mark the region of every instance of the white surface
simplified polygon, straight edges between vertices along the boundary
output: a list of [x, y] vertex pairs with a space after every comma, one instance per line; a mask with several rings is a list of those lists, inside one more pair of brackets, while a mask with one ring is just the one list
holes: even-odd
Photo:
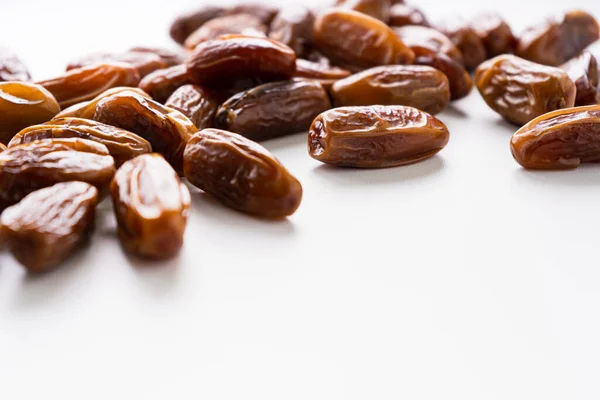
[[[507, 143], [515, 128], [503, 122], [474, 94], [438, 116], [451, 128], [451, 144], [435, 158], [409, 167], [372, 171], [340, 170], [324, 167], [308, 157], [304, 134], [265, 143], [304, 184], [305, 196], [300, 211], [287, 221], [270, 223], [235, 213], [196, 193], [184, 250], [176, 261], [148, 266], [124, 256], [115, 237], [115, 222], [108, 203], [103, 204], [100, 223], [91, 246], [57, 272], [31, 279], [7, 254], [0, 255], [0, 399], [314, 399], [487, 399], [598, 399], [600, 395], [600, 267], [597, 261], [600, 187], [600, 166], [593, 165], [566, 172], [527, 172], [512, 160]], [[2, 0], [1, 39], [19, 52], [39, 79], [59, 73], [70, 59], [90, 51], [169, 44], [166, 34], [171, 17], [195, 2], [123, 1], [84, 2]], [[545, 12], [564, 9], [564, 1], [453, 1], [420, 1], [433, 20], [448, 14], [498, 8], [517, 27]], [[598, 0], [572, 2], [600, 16]]]

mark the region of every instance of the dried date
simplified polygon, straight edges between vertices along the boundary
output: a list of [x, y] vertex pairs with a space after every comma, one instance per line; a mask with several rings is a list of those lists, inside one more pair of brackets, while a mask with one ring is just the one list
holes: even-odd
[[242, 34], [248, 36], [254, 36], [263, 37], [267, 35], [268, 27], [262, 23], [260, 19], [250, 14], [238, 14], [234, 15], [228, 15], [211, 20], [206, 23], [196, 31], [191, 34], [185, 41], [185, 46], [189, 51], [193, 50], [200, 44], [209, 40], [217, 39], [221, 36], [233, 34]]
[[156, 71], [148, 75], [142, 79], [139, 85], [139, 88], [151, 95], [152, 98], [160, 103], [164, 103], [176, 90], [182, 86], [190, 83], [187, 73], [187, 67], [183, 64], [172, 67]]
[[394, 27], [398, 27], [410, 25], [416, 25], [428, 27], [431, 25], [421, 10], [415, 7], [403, 4], [397, 4], [391, 7], [389, 25]]
[[170, 35], [172, 39], [178, 43], [183, 45], [185, 41], [191, 34], [210, 20], [223, 16], [226, 12], [226, 8], [215, 6], [205, 6], [180, 16], [173, 22], [170, 28]]
[[337, 0], [336, 7], [344, 8], [356, 11], [377, 19], [387, 24], [390, 20], [391, 6], [391, 0]]
[[513, 53], [516, 46], [516, 39], [509, 25], [505, 22], [503, 18], [497, 14], [493, 13], [485, 13], [477, 16], [472, 20], [471, 24], [476, 33], [481, 39], [486, 50], [487, 56], [489, 58], [504, 54]]
[[182, 50], [178, 51], [164, 48], [152, 47], [137, 46], [130, 49], [129, 52], [138, 53], [148, 53], [157, 55], [161, 59], [165, 66], [165, 68], [171, 67], [183, 64], [188, 55]]
[[432, 67], [440, 71], [445, 74], [449, 81], [449, 85], [451, 97], [449, 98], [453, 101], [466, 97], [471, 91], [473, 87], [473, 83], [470, 75], [464, 66], [443, 54], [436, 54], [438, 55], [420, 56], [415, 59], [415, 65], [424, 65]]
[[296, 65], [296, 71], [293, 78], [304, 80], [309, 80], [318, 81], [328, 91], [334, 83], [351, 75], [350, 71], [340, 68], [328, 65], [328, 63], [319, 63], [297, 58]]
[[144, 52], [132, 52], [116, 53], [97, 53], [88, 55], [78, 60], [69, 63], [67, 67], [67, 71], [78, 69], [85, 67], [94, 66], [100, 64], [118, 64], [123, 63], [131, 65], [138, 71], [140, 78], [142, 78], [151, 73], [157, 70], [162, 69], [167, 67], [167, 65], [158, 54]]
[[459, 18], [454, 18], [445, 20], [435, 27], [444, 34], [458, 47], [462, 54], [465, 66], [469, 69], [474, 69], [487, 59], [487, 52], [482, 39], [476, 32], [474, 28], [466, 21]]
[[181, 87], [174, 92], [169, 98], [165, 105], [171, 108], [179, 111], [188, 118], [196, 127], [199, 130], [212, 127], [214, 117], [220, 103], [214, 94], [198, 85], [189, 84]]
[[29, 72], [21, 60], [12, 52], [5, 48], [0, 47], [0, 82], [7, 81], [30, 81], [31, 77]]
[[282, 43], [293, 49], [297, 56], [302, 56], [307, 54], [313, 42], [313, 28], [315, 17], [311, 10], [305, 7], [286, 7], [279, 12], [271, 24], [269, 33], [269, 37]]
[[118, 87], [110, 89], [103, 92], [93, 99], [89, 101], [81, 102], [70, 107], [57, 114], [55, 118], [68, 118], [72, 117], [74, 118], [93, 119], [95, 114], [97, 104], [100, 100], [118, 93], [131, 92], [139, 95], [143, 97], [150, 98], [148, 94], [141, 89], [129, 87]]
[[458, 48], [449, 38], [439, 31], [432, 28], [421, 26], [404, 26], [402, 27], [394, 28], [394, 31], [403, 42], [407, 46], [413, 51], [416, 56], [426, 56], [438, 54], [443, 54], [453, 59], [462, 64], [464, 63], [461, 51]]
[[567, 72], [569, 76], [576, 86], [576, 95], [575, 106], [582, 106], [600, 104], [600, 71], [598, 67], [597, 60], [591, 53], [585, 51], [579, 56], [571, 60], [560, 68]]

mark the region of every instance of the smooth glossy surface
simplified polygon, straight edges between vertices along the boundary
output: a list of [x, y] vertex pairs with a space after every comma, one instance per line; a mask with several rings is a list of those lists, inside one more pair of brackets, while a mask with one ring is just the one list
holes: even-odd
[[426, 17], [421, 10], [415, 7], [409, 5], [403, 4], [396, 4], [391, 8], [390, 13], [389, 25], [395, 27], [410, 25], [430, 26], [430, 24]]
[[139, 84], [139, 88], [149, 94], [155, 100], [160, 103], [164, 103], [178, 88], [186, 84], [190, 83], [187, 73], [187, 67], [183, 64], [156, 71], [143, 78]]
[[22, 61], [18, 58], [16, 54], [6, 48], [0, 47], [0, 82], [5, 81], [31, 81], [31, 76], [27, 68]]
[[198, 45], [209, 40], [214, 40], [223, 35], [236, 34], [241, 34], [249, 36], [265, 36], [269, 28], [262, 23], [260, 19], [250, 14], [236, 14], [234, 15], [228, 15], [216, 18], [207, 22], [201, 27], [190, 35], [185, 42], [185, 47], [192, 52]]
[[579, 56], [571, 60], [561, 67], [567, 72], [569, 76], [576, 86], [576, 95], [575, 106], [582, 106], [600, 104], [600, 71], [597, 60], [592, 54], [586, 51]]
[[439, 31], [435, 29], [423, 26], [404, 26], [393, 29], [397, 36], [414, 52], [416, 56], [427, 56], [437, 54], [443, 54], [453, 59], [462, 64], [463, 60], [462, 53], [458, 48], [449, 38]]
[[392, 3], [390, 0], [337, 0], [335, 4], [336, 7], [344, 8], [356, 11], [377, 19], [387, 24], [390, 19], [390, 10]]
[[174, 92], [169, 98], [165, 105], [171, 108], [179, 111], [188, 118], [195, 126], [199, 130], [212, 127], [214, 117], [219, 105], [218, 100], [214, 94], [198, 85], [187, 84], [181, 87]]

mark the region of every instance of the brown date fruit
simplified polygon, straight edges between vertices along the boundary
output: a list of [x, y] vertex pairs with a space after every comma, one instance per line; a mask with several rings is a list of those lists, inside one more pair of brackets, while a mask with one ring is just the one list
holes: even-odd
[[198, 131], [191, 121], [180, 112], [132, 92], [123, 92], [100, 100], [97, 105], [95, 114], [93, 119], [100, 122], [118, 127], [136, 134], [150, 142], [153, 150], [163, 155], [176, 171], [180, 172], [182, 167], [182, 159], [185, 146], [192, 134]]
[[173, 50], [164, 48], [152, 47], [137, 46], [130, 49], [129, 52], [138, 53], [148, 53], [156, 55], [161, 59], [165, 66], [165, 68], [176, 66], [184, 63], [188, 55], [182, 50]]
[[588, 106], [558, 110], [541, 116], [533, 120], [517, 131], [511, 140], [511, 150], [516, 161], [524, 167], [530, 169], [567, 169], [576, 168], [582, 163], [600, 161], [600, 105]]
[[7, 81], [30, 81], [31, 77], [29, 72], [26, 67], [18, 57], [12, 52], [5, 48], [0, 47], [0, 82]]
[[141, 79], [150, 73], [160, 69], [166, 68], [167, 64], [156, 54], [145, 52], [125, 52], [123, 53], [97, 53], [88, 55], [78, 60], [69, 63], [66, 70], [68, 71], [101, 64], [115, 64], [123, 63], [132, 65], [138, 72]]
[[467, 96], [471, 91], [473, 87], [473, 83], [470, 75], [463, 65], [448, 57], [442, 54], [436, 54], [438, 55], [420, 56], [415, 59], [415, 64], [429, 66], [438, 70], [445, 74], [449, 81], [450, 95], [451, 95], [450, 100], [458, 100]]
[[214, 116], [219, 106], [219, 102], [213, 93], [197, 85], [188, 84], [181, 87], [174, 92], [169, 98], [165, 105], [171, 108], [179, 111], [188, 118], [195, 126], [199, 130], [211, 127], [213, 123]]
[[283, 8], [277, 15], [271, 24], [269, 33], [269, 37], [282, 43], [293, 49], [297, 56], [302, 56], [307, 54], [313, 42], [313, 28], [315, 17], [311, 10], [305, 7], [292, 7]]
[[600, 38], [600, 27], [594, 17], [582, 11], [570, 11], [559, 17], [548, 19], [542, 23], [526, 29], [519, 38], [516, 54], [521, 57], [531, 61], [550, 66], [559, 66], [577, 55], [589, 45]]
[[123, 63], [118, 64], [102, 64], [73, 69], [67, 72], [63, 75], [54, 79], [42, 81], [37, 83], [52, 93], [62, 108], [68, 107], [75, 104], [92, 99], [108, 89], [121, 86], [137, 86], [140, 80], [140, 76], [137, 70], [133, 66]]
[[151, 146], [149, 142], [135, 134], [113, 126], [90, 120], [77, 118], [65, 118], [63, 119], [55, 119], [45, 124], [31, 126], [18, 133], [10, 142], [9, 147], [13, 147], [19, 145], [45, 139], [74, 138], [78, 138], [85, 139], [100, 143], [106, 146], [110, 154], [114, 158], [117, 168], [125, 162], [139, 155], [152, 152]]
[[45, 122], [51, 119], [60, 111], [60, 107], [53, 95], [41, 86], [32, 83], [20, 82], [0, 82], [0, 143], [7, 144], [12, 138], [16, 134], [25, 127]]
[[576, 95], [575, 106], [582, 106], [600, 104], [600, 70], [598, 66], [597, 59], [590, 53], [586, 51], [579, 56], [564, 64], [561, 68], [567, 72], [569, 76], [576, 86]]
[[384, 66], [372, 68], [338, 81], [332, 86], [331, 93], [336, 107], [381, 105], [402, 105], [416, 108], [432, 114], [440, 112], [446, 108], [450, 101], [450, 91], [448, 78], [439, 70], [426, 66], [402, 65]]
[[395, 27], [399, 27], [409, 25], [418, 25], [428, 27], [431, 25], [421, 10], [415, 7], [403, 4], [397, 4], [391, 7], [389, 25]]
[[464, 63], [461, 51], [458, 48], [447, 36], [435, 29], [422, 26], [404, 26], [393, 29], [397, 36], [413, 51], [416, 56], [425, 56], [439, 54], [443, 54], [453, 59], [462, 64]]
[[82, 181], [96, 186], [101, 194], [106, 193], [109, 184], [115, 172], [115, 164], [106, 147], [99, 143], [83, 139], [73, 138], [44, 140], [23, 144], [9, 148], [0, 154], [0, 212], [5, 208], [17, 203], [29, 194], [41, 188], [48, 187], [60, 182], [75, 181]]
[[446, 19], [435, 27], [444, 34], [458, 47], [462, 54], [465, 66], [470, 70], [474, 69], [487, 59], [487, 54], [486, 49], [482, 40], [477, 34], [472, 26], [467, 22], [459, 18], [454, 18], [450, 19]]
[[297, 59], [296, 64], [296, 72], [293, 77], [297, 79], [318, 81], [327, 90], [329, 90], [333, 84], [339, 80], [347, 77], [352, 74], [350, 71], [333, 66], [330, 66], [326, 64], [314, 62], [302, 59]]
[[0, 152], [2, 152], [6, 150], [7, 150], [7, 148], [4, 144], [0, 143]]
[[152, 98], [160, 103], [164, 103], [176, 90], [182, 86], [190, 83], [187, 73], [187, 67], [183, 64], [172, 67], [156, 71], [148, 75], [142, 79], [139, 85], [139, 88], [151, 95]]
[[54, 117], [57, 119], [66, 118], [74, 118], [93, 119], [95, 114], [97, 103], [101, 100], [112, 95], [125, 92], [132, 92], [147, 98], [152, 98], [148, 94], [141, 89], [129, 87], [114, 87], [116, 88], [108, 89], [89, 101], [78, 103], [62, 111]]
[[16, 259], [31, 273], [40, 273], [52, 270], [71, 256], [89, 239], [94, 227], [95, 211], [98, 200], [98, 192], [96, 188], [84, 182], [63, 182], [34, 192], [25, 197], [21, 202], [5, 210], [0, 217], [0, 236], [4, 237], [5, 243]]
[[186, 39], [195, 31], [207, 22], [213, 19], [225, 15], [226, 9], [222, 7], [212, 6], [205, 6], [180, 16], [171, 24], [170, 31], [170, 35], [173, 40], [182, 45], [183, 45]]
[[256, 2], [258, 3], [249, 2], [249, 3], [238, 4], [230, 9], [225, 13], [228, 15], [249, 14], [259, 19], [264, 25], [269, 26], [279, 11], [277, 7]]
[[471, 25], [484, 44], [488, 58], [504, 54], [513, 53], [516, 45], [516, 39], [509, 25], [504, 21], [502, 17], [494, 13], [485, 13], [477, 16], [472, 19]]
[[282, 218], [293, 214], [298, 208], [302, 199], [302, 187], [299, 181], [272, 155], [260, 145], [238, 134], [215, 129], [206, 129], [195, 134], [187, 145], [184, 157], [184, 173], [189, 182], [217, 199], [227, 206], [239, 211], [267, 218]]
[[485, 62], [478, 67], [474, 77], [476, 85], [488, 106], [511, 122], [522, 125], [543, 114], [560, 109], [573, 107], [575, 101], [576, 91], [575, 85], [563, 70], [534, 63], [512, 55], [501, 55]]
[[260, 79], [266, 81], [273, 81], [289, 79], [295, 73], [296, 63], [296, 56], [293, 50], [287, 46], [271, 39], [238, 35], [230, 35], [214, 40], [207, 41], [198, 46], [191, 55], [187, 62], [188, 75], [193, 82], [209, 88], [225, 88], [232, 87], [238, 80], [253, 79]]
[[308, 130], [315, 117], [324, 111], [331, 108], [331, 104], [328, 94], [319, 82], [294, 80], [269, 83], [235, 95], [221, 106], [217, 112], [215, 119], [215, 127], [235, 132], [252, 140], [259, 141], [270, 139]]
[[174, 257], [180, 250], [183, 244], [191, 200], [189, 190], [180, 180], [177, 174], [160, 154], [153, 153], [140, 156], [123, 164], [116, 173], [110, 187], [113, 204], [118, 224], [118, 232], [121, 243], [126, 250], [140, 257], [155, 259], [164, 259]]
[[387, 24], [390, 19], [391, 0], [337, 0], [336, 7], [344, 8], [356, 11], [377, 19]]
[[236, 34], [242, 34], [248, 36], [255, 36], [262, 37], [266, 36], [268, 29], [257, 17], [249, 14], [237, 14], [235, 15], [228, 15], [211, 20], [206, 23], [196, 31], [191, 34], [185, 41], [185, 46], [189, 51], [193, 50], [200, 44], [209, 40], [213, 40], [225, 35]]
[[415, 108], [400, 106], [377, 106], [364, 107], [346, 107], [329, 110], [317, 117], [310, 128], [308, 141], [310, 157], [327, 164], [342, 167], [369, 168], [384, 168], [411, 164], [433, 156], [445, 147], [449, 140], [449, 131], [443, 123], [433, 116]]
[[381, 65], [404, 64], [412, 64], [415, 54], [395, 34], [393, 30], [382, 22], [376, 19], [355, 11], [340, 9], [332, 9], [318, 16], [315, 22], [313, 34], [315, 43], [318, 49], [336, 64], [344, 68], [356, 71]]

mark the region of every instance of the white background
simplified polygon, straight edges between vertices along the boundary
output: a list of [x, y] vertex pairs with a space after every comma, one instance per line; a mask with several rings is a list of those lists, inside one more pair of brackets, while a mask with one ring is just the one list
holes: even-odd
[[[324, 399], [475, 399], [598, 399], [600, 395], [600, 267], [599, 263], [600, 165], [591, 165], [565, 172], [532, 172], [521, 169], [511, 158], [507, 142], [515, 129], [489, 110], [476, 92], [439, 115], [451, 131], [450, 145], [437, 156], [414, 166], [372, 171], [338, 170], [321, 165], [307, 156], [304, 134], [265, 143], [303, 183], [305, 196], [299, 212], [287, 221], [267, 222], [230, 211], [196, 191], [184, 249], [178, 259], [162, 264], [143, 263], [123, 255], [117, 240], [110, 204], [103, 203], [93, 244], [56, 272], [40, 277], [29, 277], [6, 252], [0, 256], [0, 399], [259, 399], [263, 400]], [[201, 1], [137, 1], [1, 0], [0, 42], [17, 50], [39, 80], [60, 73], [69, 60], [94, 50], [123, 50], [134, 45], [172, 45], [166, 32], [173, 16]], [[418, 2], [432, 19], [498, 8], [518, 30], [528, 22], [568, 7], [580, 6], [600, 16], [598, 0], [565, 2], [537, 0], [422, 1]]]

